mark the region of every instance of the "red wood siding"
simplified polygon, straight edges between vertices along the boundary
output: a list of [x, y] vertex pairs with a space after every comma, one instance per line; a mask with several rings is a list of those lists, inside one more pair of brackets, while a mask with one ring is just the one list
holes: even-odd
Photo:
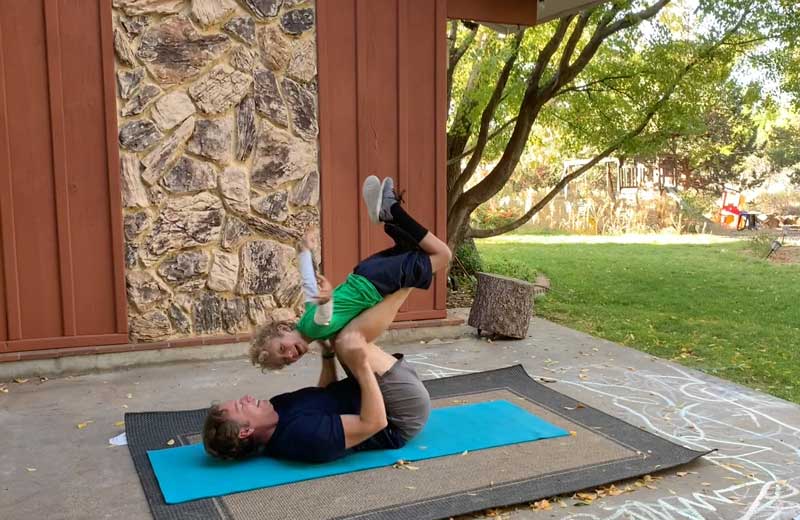
[[[406, 190], [407, 208], [420, 222], [441, 237], [445, 237], [445, 140], [446, 0], [327, 0], [317, 3], [322, 227], [322, 252], [324, 269], [334, 282], [341, 282], [359, 260], [392, 244], [380, 227], [370, 223], [360, 199], [360, 185], [368, 175], [393, 176], [401, 190]], [[445, 316], [446, 282], [444, 276], [438, 276], [430, 291], [414, 291], [398, 316], [399, 320], [440, 318]]]
[[127, 330], [121, 226], [121, 212], [117, 150], [110, 0], [26, 0], [0, 3], [0, 231], [2, 235], [0, 261], [0, 351], [12, 351], [127, 342]]

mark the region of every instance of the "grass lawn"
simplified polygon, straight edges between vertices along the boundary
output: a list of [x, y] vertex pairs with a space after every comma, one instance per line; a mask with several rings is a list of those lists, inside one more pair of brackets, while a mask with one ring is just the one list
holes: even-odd
[[537, 302], [536, 314], [579, 330], [626, 345], [795, 402], [800, 404], [800, 264], [780, 265], [757, 259], [746, 253], [747, 242], [730, 242], [709, 244], [587, 243], [559, 243], [538, 237], [539, 244], [527, 242], [520, 235], [479, 241], [478, 246], [487, 271], [533, 280], [538, 271], [551, 277], [553, 292]]

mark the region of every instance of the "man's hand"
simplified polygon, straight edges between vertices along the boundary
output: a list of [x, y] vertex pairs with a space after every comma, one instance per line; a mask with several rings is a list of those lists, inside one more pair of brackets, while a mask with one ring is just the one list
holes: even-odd
[[326, 303], [331, 299], [333, 290], [332, 286], [328, 280], [322, 275], [317, 276], [319, 288], [317, 297], [314, 299], [317, 304], [322, 305]]

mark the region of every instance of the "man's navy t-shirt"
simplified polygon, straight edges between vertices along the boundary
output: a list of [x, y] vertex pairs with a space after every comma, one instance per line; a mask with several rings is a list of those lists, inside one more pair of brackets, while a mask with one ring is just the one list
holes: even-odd
[[[279, 418], [276, 428], [265, 448], [265, 453], [271, 457], [308, 462], [326, 462], [340, 458], [351, 451], [345, 448], [345, 434], [340, 416], [349, 414], [358, 415], [360, 411], [360, 389], [358, 383], [351, 377], [330, 384], [326, 388], [310, 387], [272, 397], [270, 401], [278, 414]], [[390, 425], [351, 450], [357, 451], [368, 449], [392, 449], [402, 447], [404, 442]]]

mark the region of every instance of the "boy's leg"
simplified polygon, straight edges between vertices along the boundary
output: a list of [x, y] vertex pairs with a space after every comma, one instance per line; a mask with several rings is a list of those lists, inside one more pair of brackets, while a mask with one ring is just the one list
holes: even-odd
[[364, 183], [363, 191], [365, 203], [372, 213], [377, 207], [381, 208], [377, 212], [377, 219], [382, 222], [397, 226], [401, 231], [419, 245], [430, 257], [433, 272], [437, 272], [448, 265], [451, 259], [452, 255], [446, 243], [441, 240], [419, 223], [404, 210], [400, 203], [400, 199], [395, 192], [392, 177], [385, 178], [378, 190], [376, 184], [380, 181], [374, 176], [370, 176]]
[[339, 334], [339, 338], [344, 338], [350, 333], [356, 333], [363, 337], [367, 343], [371, 343], [385, 331], [392, 322], [400, 308], [407, 298], [411, 291], [409, 287], [388, 295], [378, 304], [364, 311], [351, 321]]

